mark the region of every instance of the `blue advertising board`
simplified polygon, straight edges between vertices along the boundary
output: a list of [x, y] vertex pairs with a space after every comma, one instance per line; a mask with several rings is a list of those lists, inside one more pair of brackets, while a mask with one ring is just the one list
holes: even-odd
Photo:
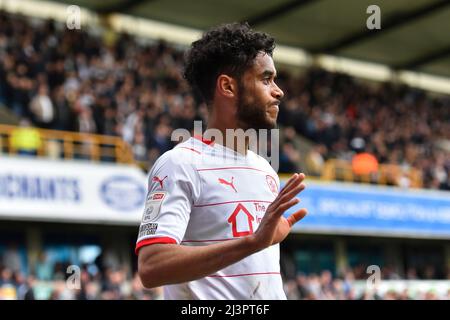
[[391, 187], [383, 187], [359, 184], [308, 182], [305, 190], [297, 196], [302, 200], [299, 204], [287, 211], [286, 216], [303, 207], [308, 209], [308, 215], [294, 226], [293, 231], [347, 234], [365, 234], [373, 236], [402, 236], [422, 238], [435, 238], [450, 239], [450, 192], [443, 192], [424, 190], [407, 190]]

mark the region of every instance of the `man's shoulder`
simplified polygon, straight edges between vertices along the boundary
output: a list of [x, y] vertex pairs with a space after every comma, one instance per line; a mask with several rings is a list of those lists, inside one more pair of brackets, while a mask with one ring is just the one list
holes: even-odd
[[248, 151], [253, 154], [254, 164], [257, 167], [274, 175], [278, 175], [267, 159], [255, 152], [251, 150]]
[[155, 162], [154, 167], [171, 166], [172, 171], [178, 168], [194, 168], [196, 163], [198, 163], [198, 159], [201, 154], [198, 147], [195, 143], [196, 142], [189, 139], [187, 141], [179, 143], [172, 149], [167, 151], [160, 156]]

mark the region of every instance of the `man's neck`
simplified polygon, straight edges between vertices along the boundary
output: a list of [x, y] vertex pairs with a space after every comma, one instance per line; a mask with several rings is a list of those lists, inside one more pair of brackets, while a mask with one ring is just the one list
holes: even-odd
[[220, 139], [215, 139], [214, 142], [222, 145], [228, 148], [233, 150], [238, 153], [245, 155], [247, 155], [248, 150], [249, 146], [249, 138], [246, 136], [243, 144], [242, 141], [238, 141], [238, 137], [234, 135], [230, 135], [230, 137], [227, 137], [227, 130], [233, 130], [240, 129], [233, 125], [226, 125], [225, 123], [216, 121], [211, 121], [207, 127], [207, 131], [214, 129], [220, 131], [223, 138], [221, 142]]

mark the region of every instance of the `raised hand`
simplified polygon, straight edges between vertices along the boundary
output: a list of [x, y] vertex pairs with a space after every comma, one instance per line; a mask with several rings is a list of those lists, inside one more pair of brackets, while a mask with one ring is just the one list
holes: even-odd
[[305, 189], [305, 185], [302, 183], [305, 178], [304, 173], [297, 174], [296, 172], [290, 179], [274, 201], [269, 206], [257, 230], [253, 235], [255, 241], [260, 248], [265, 248], [269, 246], [280, 242], [284, 240], [290, 231], [292, 226], [303, 218], [307, 214], [307, 210], [303, 208], [297, 211], [286, 218], [282, 215], [285, 211], [294, 206], [301, 201], [295, 196], [300, 192]]

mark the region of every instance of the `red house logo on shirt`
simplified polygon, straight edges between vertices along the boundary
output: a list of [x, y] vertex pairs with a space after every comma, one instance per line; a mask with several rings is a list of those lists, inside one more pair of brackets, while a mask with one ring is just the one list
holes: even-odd
[[[240, 203], [239, 203], [231, 215], [228, 219], [228, 223], [231, 223], [232, 227], [233, 237], [240, 237], [249, 235], [253, 233], [253, 228], [252, 223], [254, 220], [254, 218], [248, 210]], [[247, 219], [246, 220], [248, 224], [248, 231], [242, 231], [238, 232], [237, 230], [237, 226], [238, 222], [237, 219], [239, 214], [241, 214], [241, 211], [245, 214]]]

